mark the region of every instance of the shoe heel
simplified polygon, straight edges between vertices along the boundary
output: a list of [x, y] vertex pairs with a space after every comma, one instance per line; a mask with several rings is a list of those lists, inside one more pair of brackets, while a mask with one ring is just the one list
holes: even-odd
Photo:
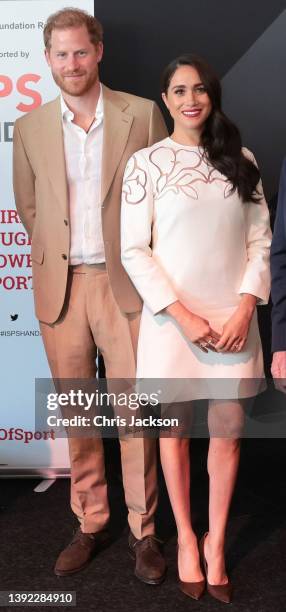
[[209, 532], [206, 532], [201, 539], [199, 543], [199, 550], [201, 562], [206, 578], [206, 585], [208, 593], [214, 598], [219, 601], [223, 603], [231, 603], [232, 599], [233, 589], [232, 583], [228, 579], [228, 583], [220, 585], [211, 585], [208, 581], [208, 565], [205, 557], [204, 550], [204, 546], [205, 540]]

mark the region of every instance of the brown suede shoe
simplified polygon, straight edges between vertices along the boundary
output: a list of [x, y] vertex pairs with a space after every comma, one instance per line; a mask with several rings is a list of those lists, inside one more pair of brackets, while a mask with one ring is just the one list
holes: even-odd
[[137, 578], [145, 583], [155, 585], [162, 583], [166, 574], [166, 563], [159, 546], [161, 542], [155, 536], [151, 535], [146, 536], [140, 540], [135, 538], [135, 537], [130, 531], [129, 538], [129, 545], [132, 558], [136, 560], [134, 573]]
[[98, 552], [106, 546], [110, 540], [109, 534], [105, 529], [95, 533], [83, 533], [79, 527], [73, 537], [70, 543], [60, 554], [56, 562], [54, 569], [55, 574], [59, 576], [69, 575], [77, 572], [85, 568], [92, 559], [96, 552]]

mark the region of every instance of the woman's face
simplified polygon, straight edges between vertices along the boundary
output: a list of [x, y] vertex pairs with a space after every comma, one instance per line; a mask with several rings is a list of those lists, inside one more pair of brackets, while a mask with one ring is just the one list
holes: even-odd
[[199, 134], [202, 132], [204, 124], [210, 114], [212, 107], [210, 99], [200, 78], [199, 74], [195, 68], [189, 65], [185, 65], [177, 68], [170, 81], [167, 93], [162, 94], [163, 99], [174, 121], [175, 129], [186, 132], [193, 131]]

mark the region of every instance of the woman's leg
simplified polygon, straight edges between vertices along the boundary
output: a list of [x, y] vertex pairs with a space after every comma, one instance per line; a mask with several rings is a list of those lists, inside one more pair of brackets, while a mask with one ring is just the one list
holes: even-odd
[[208, 421], [210, 433], [210, 440], [208, 458], [208, 469], [210, 486], [209, 493], [209, 533], [205, 541], [204, 551], [208, 566], [208, 580], [210, 584], [224, 584], [228, 582], [225, 566], [224, 554], [225, 534], [230, 505], [237, 475], [240, 453], [240, 440], [244, 419], [243, 405], [238, 401], [210, 401]]
[[199, 582], [204, 578], [200, 567], [197, 540], [191, 524], [190, 503], [190, 469], [189, 446], [189, 439], [173, 438], [168, 438], [162, 437], [160, 440], [160, 448], [161, 462], [167, 488], [175, 519], [178, 533], [178, 570], [181, 581], [188, 582]]

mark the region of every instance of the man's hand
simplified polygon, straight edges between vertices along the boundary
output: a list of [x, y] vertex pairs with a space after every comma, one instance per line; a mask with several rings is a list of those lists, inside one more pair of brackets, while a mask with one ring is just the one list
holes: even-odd
[[279, 351], [275, 352], [274, 351], [271, 368], [271, 371], [276, 389], [286, 394], [286, 351]]
[[166, 312], [174, 318], [179, 325], [183, 333], [191, 342], [195, 344], [204, 352], [208, 352], [209, 349], [215, 351], [214, 347], [220, 336], [210, 326], [208, 321], [190, 311], [178, 301], [165, 308]]
[[246, 342], [253, 313], [255, 309], [257, 298], [246, 293], [242, 298], [238, 307], [233, 314], [227, 321], [223, 327], [223, 332], [219, 341], [215, 347], [218, 352], [238, 352], [242, 350]]

